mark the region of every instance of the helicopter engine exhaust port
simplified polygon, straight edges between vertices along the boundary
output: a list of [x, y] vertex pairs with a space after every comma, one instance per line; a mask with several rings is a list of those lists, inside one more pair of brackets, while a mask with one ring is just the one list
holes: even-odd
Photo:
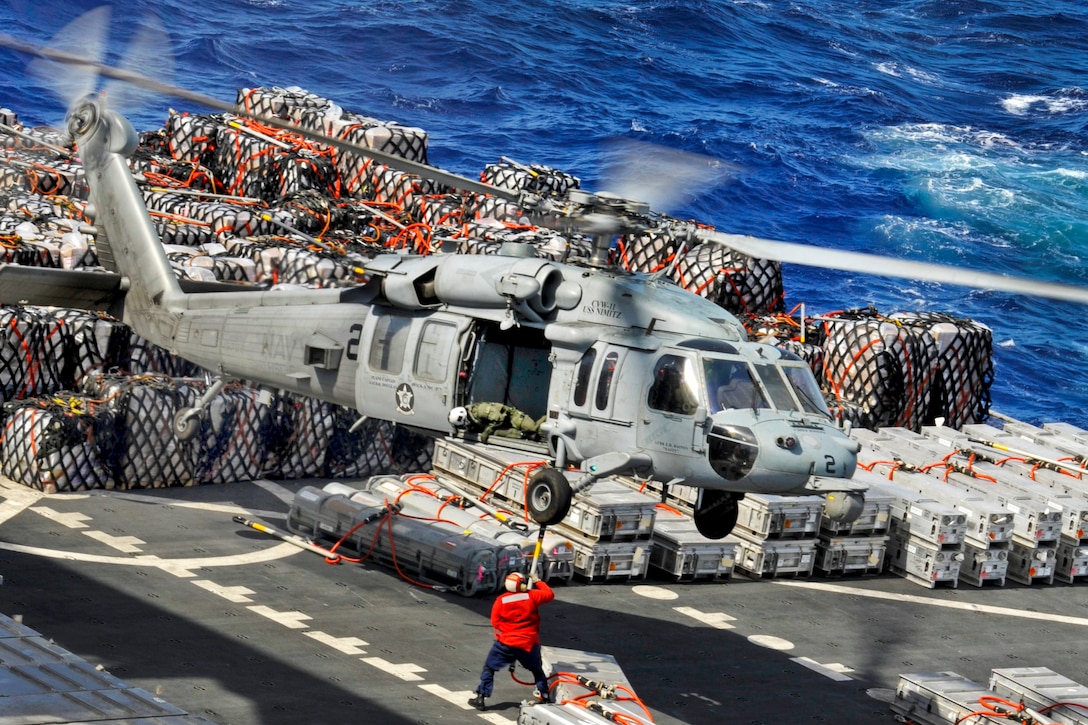
[[841, 523], [852, 523], [859, 518], [864, 508], [865, 498], [863, 494], [855, 492], [843, 492], [830, 492], [824, 496], [825, 500], [823, 513], [828, 519]]
[[526, 492], [526, 505], [529, 513], [535, 522], [543, 526], [558, 524], [567, 516], [572, 500], [572, 493], [570, 484], [562, 472], [553, 467], [545, 467], [530, 476]]
[[745, 494], [711, 489], [702, 489], [694, 511], [693, 519], [699, 533], [710, 539], [721, 539], [728, 535], [736, 525], [739, 514], [739, 501], [744, 498]]

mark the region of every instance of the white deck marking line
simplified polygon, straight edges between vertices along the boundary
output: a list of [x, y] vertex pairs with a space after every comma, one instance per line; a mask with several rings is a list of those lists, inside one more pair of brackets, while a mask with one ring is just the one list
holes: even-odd
[[475, 694], [472, 690], [451, 691], [440, 685], [428, 683], [419, 685], [420, 688], [462, 709], [468, 710], [473, 708], [468, 704], [468, 700]]
[[243, 586], [239, 586], [225, 587], [208, 580], [196, 580], [191, 583], [230, 602], [238, 604], [249, 603], [253, 601], [249, 596], [256, 593], [252, 590]]
[[90, 516], [79, 512], [69, 513], [63, 513], [46, 506], [33, 506], [29, 509], [48, 519], [71, 529], [78, 529], [87, 528], [86, 522], [91, 520]]
[[427, 672], [426, 668], [410, 663], [394, 664], [380, 657], [359, 658], [364, 662], [373, 666], [385, 672], [405, 681], [420, 681], [424, 679], [417, 674], [419, 672]]
[[82, 534], [124, 553], [131, 553], [129, 554], [141, 553], [140, 545], [146, 544], [146, 542], [136, 537], [130, 536], [114, 536], [101, 531], [94, 530], [90, 531], [83, 531]]
[[355, 637], [335, 637], [324, 632], [315, 630], [310, 630], [302, 633], [303, 634], [344, 654], [356, 656], [366, 654], [366, 650], [360, 649], [370, 643]]
[[516, 721], [509, 719], [498, 713], [492, 712], [485, 712], [477, 714], [481, 719], [494, 725], [515, 725]]
[[0, 509], [0, 523], [7, 521], [39, 501], [45, 495], [40, 492], [21, 485], [15, 484], [8, 479], [0, 477], [0, 495], [4, 499]]
[[264, 479], [257, 479], [251, 483], [271, 494], [285, 503], [289, 505], [293, 504], [295, 493], [281, 485]]
[[0, 549], [4, 550], [62, 560], [159, 568], [168, 571], [195, 569], [203, 567], [224, 567], [266, 562], [276, 560], [303, 552], [299, 548], [285, 542], [263, 550], [241, 554], [185, 559], [164, 559], [154, 556], [126, 557], [65, 551], [0, 542]]
[[836, 681], [852, 681], [853, 678], [843, 673], [854, 670], [839, 663], [821, 664], [807, 657], [797, 657], [790, 660]]
[[919, 604], [979, 613], [992, 614], [1082, 626], [1088, 626], [1088, 618], [1074, 617], [1052, 613], [1038, 612], [988, 605], [930, 599], [915, 595], [880, 592], [870, 590], [854, 589], [846, 586], [813, 582], [802, 582], [779, 580], [771, 582], [777, 585], [816, 589], [833, 593]]
[[247, 609], [282, 625], [290, 629], [305, 629], [309, 627], [304, 621], [312, 620], [312, 617], [296, 610], [288, 611], [279, 611], [264, 605], [253, 605], [247, 607]]
[[736, 621], [735, 618], [722, 612], [703, 612], [697, 609], [690, 607], [674, 607], [674, 611], [692, 618], [709, 626], [719, 629], [725, 630], [735, 628], [727, 622]]

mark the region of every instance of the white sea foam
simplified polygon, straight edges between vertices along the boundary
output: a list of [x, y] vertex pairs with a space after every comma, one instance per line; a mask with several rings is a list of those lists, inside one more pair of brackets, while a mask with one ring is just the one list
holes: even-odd
[[1014, 94], [1002, 100], [1001, 104], [1005, 111], [1013, 115], [1022, 116], [1032, 112], [1042, 112], [1050, 114], [1060, 114], [1079, 111], [1088, 108], [1088, 99], [1080, 89], [1062, 89], [1052, 94], [1040, 95]]

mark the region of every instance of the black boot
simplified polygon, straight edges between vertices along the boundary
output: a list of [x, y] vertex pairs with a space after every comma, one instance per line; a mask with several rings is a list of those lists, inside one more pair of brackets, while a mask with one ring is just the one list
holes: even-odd
[[468, 701], [469, 705], [477, 709], [482, 711], [486, 709], [485, 700], [484, 696], [478, 693]]

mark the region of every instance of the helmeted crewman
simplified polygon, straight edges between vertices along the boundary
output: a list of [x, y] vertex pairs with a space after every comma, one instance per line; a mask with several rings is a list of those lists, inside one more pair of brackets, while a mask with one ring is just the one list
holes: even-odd
[[492, 607], [491, 621], [495, 634], [495, 640], [489, 652], [481, 673], [480, 682], [469, 704], [480, 710], [485, 709], [485, 699], [493, 693], [494, 673], [516, 661], [532, 673], [541, 702], [550, 702], [548, 682], [542, 666], [539, 638], [540, 619], [537, 607], [554, 599], [554, 592], [546, 583], [535, 578], [527, 579], [522, 573], [514, 572], [507, 576], [504, 583], [506, 591], [497, 598]]

